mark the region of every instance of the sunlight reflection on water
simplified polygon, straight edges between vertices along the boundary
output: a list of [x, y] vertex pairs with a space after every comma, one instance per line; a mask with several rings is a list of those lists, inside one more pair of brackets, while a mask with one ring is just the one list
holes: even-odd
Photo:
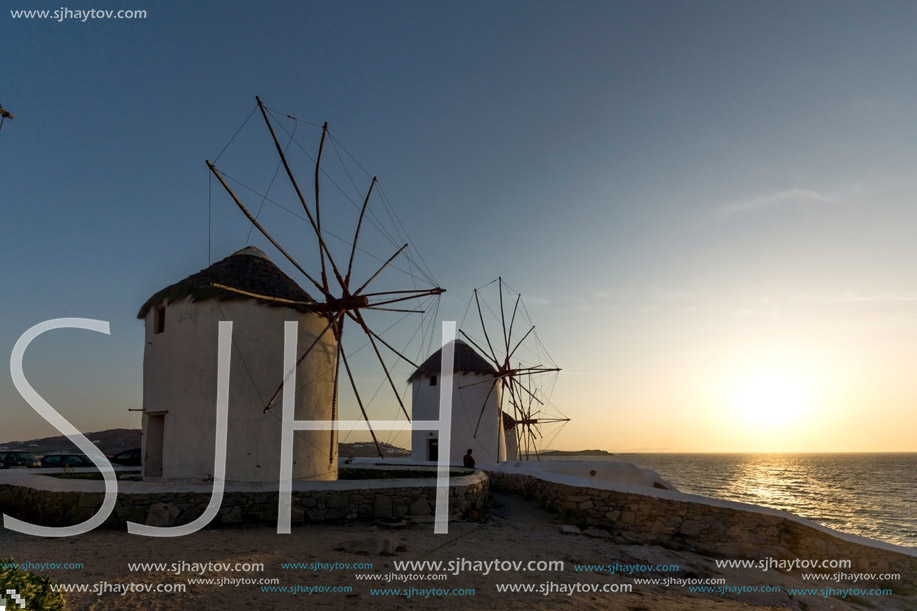
[[910, 547], [917, 546], [917, 453], [888, 454], [620, 454], [613, 458], [654, 470], [684, 492], [782, 509], [839, 530]]

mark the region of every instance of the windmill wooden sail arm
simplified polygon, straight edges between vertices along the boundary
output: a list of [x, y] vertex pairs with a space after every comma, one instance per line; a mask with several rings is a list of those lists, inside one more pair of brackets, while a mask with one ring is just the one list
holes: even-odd
[[[278, 159], [276, 175], [286, 174], [293, 199], [300, 203], [304, 216], [294, 212], [218, 169], [215, 164], [223, 154], [207, 164], [210, 171], [251, 225], [318, 290], [317, 299], [306, 304], [284, 295], [273, 296], [231, 281], [216, 281], [208, 288], [241, 298], [261, 299], [266, 302], [305, 308], [322, 315], [327, 321], [318, 337], [300, 353], [298, 364], [331, 332], [337, 345], [333, 373], [335, 416], [337, 408], [339, 375], [348, 377], [350, 389], [343, 387], [368, 422], [368, 407], [379, 391], [370, 394], [358, 391], [358, 378], [369, 379], [365, 372], [357, 371], [355, 358], [364, 360], [362, 366], [382, 371], [383, 379], [408, 422], [411, 417], [395, 381], [400, 374], [398, 367], [417, 366], [399, 342], [384, 338], [395, 323], [380, 331], [372, 327], [391, 312], [409, 315], [438, 311], [436, 298], [444, 293], [417, 252], [412, 250], [403, 225], [396, 217], [374, 175], [364, 192], [346, 167], [343, 171], [361, 200], [361, 205], [340, 187], [343, 181], [332, 176], [326, 166], [340, 161], [344, 165], [340, 145], [325, 123], [319, 124], [303, 121], [270, 108], [258, 96], [250, 117], [260, 111]], [[317, 257], [312, 265], [301, 265], [291, 253], [302, 251], [281, 245], [282, 227], [274, 234], [267, 227], [272, 224], [261, 217], [261, 209], [248, 208], [229, 185], [230, 181], [248, 189], [304, 221], [317, 244]], [[326, 176], [333, 197], [349, 199], [359, 213], [355, 226], [347, 224], [347, 234], [335, 233], [335, 223], [349, 218], [341, 209], [326, 206], [326, 215], [322, 214], [323, 200], [328, 198], [322, 185]], [[296, 178], [297, 148], [313, 162], [310, 179], [314, 184], [314, 202], [308, 202]], [[295, 140], [296, 127], [303, 124], [322, 129], [317, 151], [314, 157]], [[360, 242], [383, 245], [381, 238], [393, 247], [383, 257], [360, 247]], [[369, 345], [368, 357], [357, 355], [360, 349], [344, 350], [344, 337]], [[387, 229], [380, 226], [380, 215], [371, 208], [372, 198], [380, 199], [390, 225]], [[263, 408], [266, 413], [276, 404], [284, 383], [278, 379], [276, 389]], [[412, 283], [406, 286], [381, 286], [392, 281], [399, 274], [406, 274]], [[278, 135], [284, 132], [290, 139], [282, 144]], [[362, 170], [362, 166], [343, 148], [344, 153]], [[370, 426], [370, 432], [382, 456], [382, 450]], [[328, 243], [333, 239], [346, 245], [346, 252], [334, 242]], [[422, 332], [420, 341], [427, 341], [431, 334]], [[426, 331], [423, 323], [429, 316], [421, 316], [420, 329]], [[287, 120], [292, 121], [293, 130], [286, 129]]]
[[[549, 400], [556, 374], [562, 370], [554, 364], [536, 333], [520, 294], [509, 288], [502, 278], [498, 278], [474, 290], [465, 314], [473, 313], [471, 324], [466, 327], [463, 318], [459, 331], [462, 337], [492, 364], [494, 369], [493, 377], [502, 391], [499, 395], [500, 409], [504, 415], [503, 424], [507, 432], [507, 458], [511, 460], [510, 441], [515, 440], [513, 450], [519, 458], [539, 457], [539, 445], [546, 440], [541, 428], [553, 425], [562, 425], [569, 421]], [[477, 418], [475, 437], [483, 426], [483, 414], [487, 406], [486, 399]], [[558, 428], [551, 438], [560, 432]]]

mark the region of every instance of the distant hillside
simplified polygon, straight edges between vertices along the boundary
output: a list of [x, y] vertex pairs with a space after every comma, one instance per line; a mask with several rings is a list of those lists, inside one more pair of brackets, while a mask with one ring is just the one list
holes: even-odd
[[573, 451], [551, 450], [539, 452], [542, 457], [549, 456], [612, 456], [615, 454], [602, 450], [583, 450]]
[[[104, 454], [115, 454], [123, 451], [140, 447], [141, 439], [141, 429], [112, 429], [85, 434]], [[26, 441], [13, 441], [0, 444], [0, 451], [7, 450], [26, 450], [40, 455], [63, 452], [77, 452], [78, 448], [64, 436], [58, 436]], [[373, 457], [378, 456], [375, 446], [372, 442], [358, 442], [354, 443], [340, 443], [339, 448], [339, 455], [344, 458], [351, 457]], [[381, 444], [386, 457], [399, 457], [410, 456], [410, 451], [385, 443]]]
[[[378, 452], [373, 442], [357, 442], [353, 443], [339, 443], [339, 457], [343, 458], [354, 457], [378, 457]], [[406, 457], [411, 455], [411, 451], [383, 442], [379, 443], [386, 457]]]
[[[103, 431], [88, 433], [84, 435], [92, 442], [105, 454], [114, 454], [140, 447], [141, 431], [137, 429], [112, 429]], [[58, 436], [26, 441], [16, 441], [0, 444], [0, 450], [27, 450], [33, 453], [42, 455], [51, 453], [68, 452], [79, 452], [78, 448], [65, 436]]]

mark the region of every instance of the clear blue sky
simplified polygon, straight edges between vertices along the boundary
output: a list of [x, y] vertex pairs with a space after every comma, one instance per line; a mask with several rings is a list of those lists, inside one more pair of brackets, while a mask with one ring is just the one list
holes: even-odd
[[[111, 338], [74, 330], [35, 341], [25, 369], [37, 389], [82, 431], [138, 424], [141, 399], [143, 335], [135, 312], [154, 291], [207, 265], [209, 157], [213, 159], [250, 110], [257, 93], [271, 106], [310, 121], [326, 121], [365, 167], [378, 176], [446, 293], [440, 318], [461, 318], [472, 288], [501, 275], [524, 294], [543, 341], [563, 369], [553, 400], [573, 419], [555, 445], [613, 450], [915, 450], [917, 319], [916, 166], [917, 39], [913, 34], [917, 5], [907, 2], [452, 2], [111, 2], [97, 8], [147, 9], [147, 19], [55, 22], [12, 18], [8, 9], [59, 8], [62, 3], [5, 0], [0, 18], [0, 103], [16, 116], [0, 130], [0, 254], [4, 263], [0, 349], [5, 363], [18, 336], [34, 324], [54, 317], [77, 316], [111, 321]], [[0, 441], [55, 433], [17, 397], [6, 366], [0, 372]], [[214, 259], [243, 246], [224, 235], [213, 242]], [[769, 402], [785, 405], [779, 418], [763, 418]]]

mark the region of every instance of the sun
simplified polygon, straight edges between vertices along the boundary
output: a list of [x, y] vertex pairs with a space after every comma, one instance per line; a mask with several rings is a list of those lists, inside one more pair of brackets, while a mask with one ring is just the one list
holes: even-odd
[[742, 421], [759, 425], [777, 425], [797, 421], [804, 418], [810, 410], [810, 392], [805, 380], [798, 376], [783, 372], [766, 372], [752, 375], [737, 385], [734, 402]]

